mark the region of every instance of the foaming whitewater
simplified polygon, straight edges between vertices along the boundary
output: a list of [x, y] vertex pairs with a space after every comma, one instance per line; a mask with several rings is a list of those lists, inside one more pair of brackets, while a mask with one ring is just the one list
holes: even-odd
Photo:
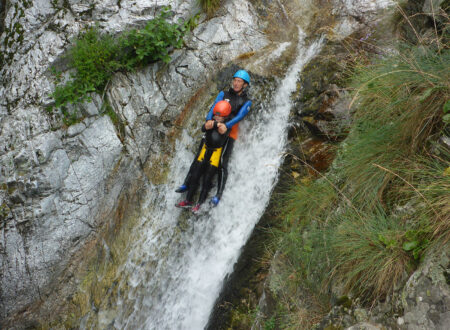
[[287, 138], [288, 119], [291, 106], [290, 95], [295, 90], [298, 76], [303, 67], [320, 49], [322, 41], [318, 41], [306, 48], [304, 44], [304, 33], [299, 31], [298, 55], [295, 62], [290, 68], [286, 77], [280, 82], [272, 100], [261, 107], [257, 113], [248, 116], [241, 126], [241, 135], [235, 145], [229, 167], [228, 181], [220, 205], [201, 217], [192, 216], [187, 212], [173, 207], [181, 197], [172, 190], [181, 183], [194, 156], [185, 147], [197, 143], [185, 132], [177, 145], [177, 151], [172, 164], [169, 176], [174, 181], [162, 187], [150, 187], [146, 216], [142, 218], [129, 247], [130, 252], [126, 263], [121, 270], [123, 279], [119, 285], [119, 294], [113, 324], [116, 329], [203, 329], [207, 323], [215, 301], [219, 295], [224, 278], [231, 272], [242, 248], [264, 211], [277, 178]]

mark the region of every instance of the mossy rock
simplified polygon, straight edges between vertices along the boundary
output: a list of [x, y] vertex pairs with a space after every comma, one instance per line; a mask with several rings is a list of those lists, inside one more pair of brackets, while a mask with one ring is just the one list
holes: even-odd
[[347, 296], [342, 296], [337, 299], [336, 304], [338, 306], [342, 306], [346, 308], [351, 308], [353, 304], [352, 300]]
[[346, 59], [348, 53], [341, 43], [329, 42], [323, 49], [321, 53], [305, 66], [300, 78], [300, 89], [295, 101], [297, 109], [301, 109], [302, 115], [310, 115], [314, 116], [322, 107], [326, 101], [325, 95], [330, 89], [330, 85], [344, 86], [345, 82], [345, 71], [348, 69]]

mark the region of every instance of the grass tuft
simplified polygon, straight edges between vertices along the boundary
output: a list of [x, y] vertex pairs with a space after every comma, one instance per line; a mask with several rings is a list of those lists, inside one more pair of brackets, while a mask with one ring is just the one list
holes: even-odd
[[377, 208], [376, 212], [362, 215], [356, 214], [351, 208], [338, 215], [334, 220], [337, 224], [329, 237], [329, 244], [330, 250], [333, 254], [334, 265], [332, 269], [330, 278], [343, 284], [345, 292], [351, 292], [364, 299], [373, 301], [392, 293], [393, 289], [412, 268], [411, 259], [408, 253], [403, 248], [406, 238], [406, 225], [394, 217], [386, 215], [382, 208]]
[[209, 16], [211, 17], [214, 13], [219, 7], [221, 3], [221, 0], [198, 0], [198, 2], [203, 11]]
[[444, 105], [449, 98], [450, 82], [450, 71], [447, 64], [450, 60], [450, 53], [447, 49], [440, 54], [415, 47], [403, 47], [399, 53], [369, 66], [357, 67], [353, 84], [356, 91], [353, 104], [357, 103], [357, 109], [354, 114], [353, 128], [345, 144], [339, 164], [341, 168], [341, 175], [355, 190], [353, 195], [360, 204], [373, 205], [377, 198], [383, 195], [383, 190], [388, 188], [392, 175], [373, 166], [372, 162], [382, 166], [393, 166], [398, 167], [398, 163], [417, 153], [424, 152], [429, 146], [426, 139], [442, 130], [444, 126], [442, 119]]
[[[358, 299], [363, 304], [370, 306], [392, 294], [419, 264], [428, 250], [439, 248], [450, 241], [450, 149], [444, 140], [448, 139], [450, 116], [450, 53], [448, 45], [440, 47], [402, 44], [395, 52], [374, 58], [364, 58], [352, 68], [350, 88], [354, 91], [351, 103], [353, 122], [348, 136], [341, 144], [330, 170], [316, 181], [300, 180], [293, 183], [289, 191], [280, 196], [280, 213], [285, 221], [283, 230], [279, 232], [281, 269], [278, 292], [281, 292], [289, 323], [298, 322], [298, 314], [305, 315], [304, 310], [319, 310], [319, 306], [327, 306], [333, 295], [339, 293]], [[321, 302], [314, 306], [304, 301], [296, 305], [304, 293], [312, 295], [311, 301]]]

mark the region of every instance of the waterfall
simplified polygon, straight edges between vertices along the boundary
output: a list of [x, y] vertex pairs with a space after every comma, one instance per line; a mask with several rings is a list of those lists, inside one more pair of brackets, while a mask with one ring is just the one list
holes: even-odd
[[[323, 40], [319, 40], [307, 47], [304, 43], [305, 35], [300, 29], [296, 60], [289, 69], [286, 77], [279, 82], [271, 100], [260, 106], [257, 113], [248, 116], [240, 126], [241, 135], [235, 145], [229, 167], [229, 175], [227, 185], [219, 205], [203, 215], [195, 216], [186, 211], [173, 207], [181, 196], [173, 191], [182, 182], [194, 155], [186, 148], [196, 143], [185, 131], [177, 143], [176, 152], [169, 173], [170, 181], [167, 185], [149, 187], [148, 200], [145, 214], [140, 221], [130, 244], [127, 262], [121, 268], [122, 278], [119, 287], [113, 327], [123, 329], [203, 329], [207, 323], [215, 301], [219, 295], [224, 278], [231, 272], [241, 250], [264, 211], [277, 178], [287, 138], [288, 119], [291, 107], [290, 95], [295, 90], [298, 76], [303, 67], [320, 49]], [[99, 324], [104, 324], [100, 318]]]

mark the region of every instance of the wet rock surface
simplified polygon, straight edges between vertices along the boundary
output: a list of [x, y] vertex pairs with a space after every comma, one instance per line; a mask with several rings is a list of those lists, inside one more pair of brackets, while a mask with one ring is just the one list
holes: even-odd
[[350, 101], [349, 93], [343, 89], [343, 83], [345, 66], [348, 61], [346, 57], [348, 53], [341, 44], [329, 43], [325, 48], [321, 54], [308, 64], [301, 76], [300, 80], [302, 87], [296, 100], [296, 111], [295, 116], [316, 136], [332, 141], [336, 141], [342, 139], [349, 128], [351, 123], [350, 109], [349, 107]]
[[[299, 84], [302, 86], [295, 97], [295, 111], [294, 118], [301, 121], [310, 131], [313, 135], [329, 141], [340, 141], [345, 137], [351, 123], [350, 105], [351, 101], [350, 94], [345, 88], [347, 75], [352, 69], [356, 54], [374, 50], [371, 41], [375, 33], [375, 27], [383, 24], [388, 26], [387, 22], [382, 19], [384, 12], [393, 6], [392, 1], [364, 1], [360, 2], [336, 0], [331, 7], [327, 8], [327, 4], [323, 4], [328, 12], [324, 13], [320, 12], [321, 16], [329, 15], [328, 21], [317, 21], [323, 25], [316, 26], [313, 35], [319, 32], [326, 33], [328, 41], [321, 53], [306, 66], [299, 79]], [[381, 38], [388, 38], [393, 33], [389, 32]]]
[[[63, 57], [74, 38], [85, 28], [98, 24], [101, 30], [116, 34], [130, 27], [142, 26], [164, 6], [172, 5], [175, 20], [182, 18], [186, 19], [200, 11], [195, 1], [57, 1], [43, 0], [35, 1], [17, 0], [2, 4], [0, 11], [4, 28], [0, 40], [1, 65], [0, 106], [0, 231], [0, 259], [2, 264], [0, 298], [0, 319], [8, 319], [30, 304], [43, 298], [67, 267], [72, 256], [91, 240], [96, 238], [109, 220], [108, 215], [116, 210], [119, 199], [142, 183], [143, 179], [152, 181], [158, 175], [151, 170], [160, 159], [160, 155], [170, 152], [170, 136], [184, 106], [198, 89], [207, 82], [212, 73], [240, 54], [260, 49], [269, 42], [258, 28], [258, 16], [247, 1], [229, 1], [221, 8], [213, 19], [201, 18], [197, 27], [186, 40], [187, 48], [173, 52], [170, 65], [155, 64], [134, 73], [116, 74], [104, 96], [93, 95], [93, 101], [73, 107], [80, 113], [79, 123], [68, 127], [63, 126], [59, 116], [50, 116], [45, 110], [52, 102], [50, 95], [54, 87], [54, 81], [49, 71], [53, 62], [64, 69]], [[121, 119], [122, 127], [116, 126], [108, 116], [103, 115], [106, 100]]]
[[[359, 39], [367, 34], [367, 26], [376, 22], [377, 12], [382, 6], [374, 2], [368, 1], [359, 5], [351, 2], [336, 2], [333, 16], [334, 33], [326, 36], [329, 38], [319, 55], [314, 58], [305, 66], [298, 80], [298, 90], [293, 96], [294, 106], [291, 112], [291, 126], [289, 132], [290, 143], [284, 163], [280, 171], [280, 177], [267, 210], [254, 234], [244, 248], [233, 274], [227, 281], [209, 322], [209, 329], [249, 329], [261, 329], [270, 328], [273, 316], [276, 312], [278, 303], [283, 299], [283, 284], [278, 283], [282, 269], [278, 266], [280, 255], [276, 254], [271, 261], [255, 260], [254, 252], [261, 243], [271, 241], [267, 233], [277, 227], [279, 219], [270, 210], [276, 203], [276, 195], [284, 191], [289, 182], [307, 176], [315, 177], [327, 170], [334, 158], [335, 143], [343, 139], [350, 124], [349, 93], [343, 89], [346, 66], [351, 64], [345, 44], [350, 41], [359, 44]], [[308, 291], [297, 288], [298, 301], [291, 304], [303, 304], [302, 308], [310, 305]], [[300, 6], [309, 13], [316, 12], [318, 3], [311, 1], [309, 9], [304, 2]], [[348, 326], [365, 321], [362, 317], [357, 318], [353, 316], [346, 316]], [[310, 40], [319, 36], [320, 26], [317, 30], [311, 31]], [[297, 4], [287, 3], [287, 8], [292, 9]], [[340, 24], [346, 26], [345, 34], [339, 28]], [[308, 166], [299, 166], [299, 159], [301, 159]], [[277, 47], [289, 47], [281, 44]], [[258, 59], [257, 64], [263, 64]], [[298, 16], [293, 20], [300, 20]], [[270, 262], [270, 269], [266, 266]]]

